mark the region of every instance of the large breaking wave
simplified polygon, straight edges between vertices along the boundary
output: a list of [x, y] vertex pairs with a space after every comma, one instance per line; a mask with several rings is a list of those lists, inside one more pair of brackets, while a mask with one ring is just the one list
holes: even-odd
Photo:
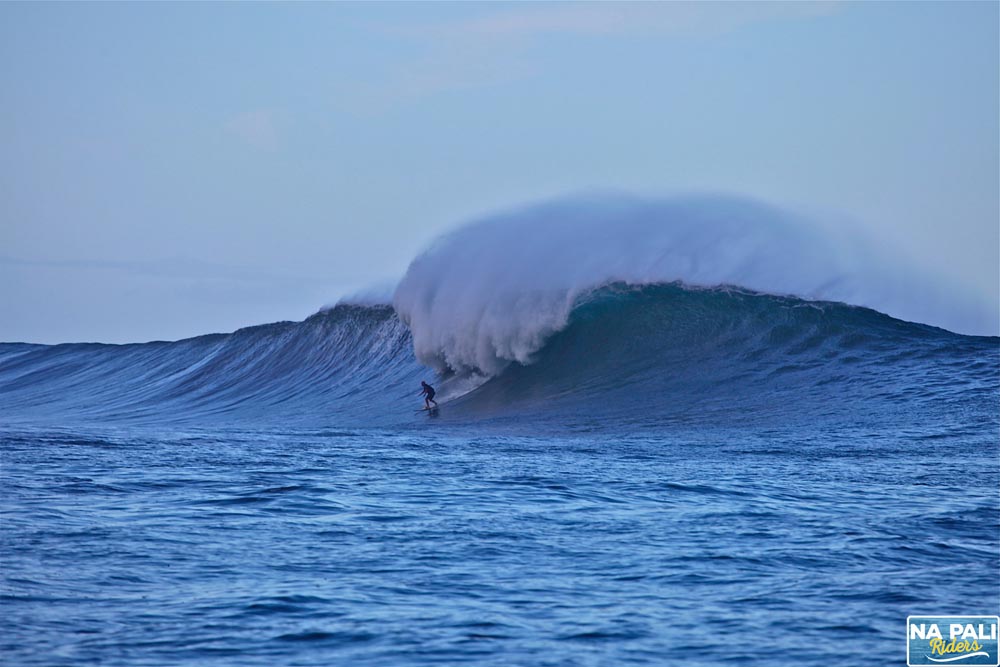
[[[902, 425], [934, 414], [938, 426], [970, 420], [995, 423], [1000, 383], [1000, 346], [997, 339], [963, 335], [887, 315], [967, 326], [983, 315], [930, 287], [914, 288], [920, 278], [873, 254], [799, 224], [793, 217], [760, 204], [727, 198], [690, 198], [656, 202], [607, 198], [560, 202], [481, 221], [444, 238], [414, 261], [395, 292], [394, 306], [342, 304], [297, 323], [284, 322], [179, 341], [126, 345], [0, 345], [0, 413], [7, 422], [193, 423], [214, 422], [328, 425], [396, 425], [417, 419], [419, 381], [437, 372], [443, 408], [441, 422], [515, 420], [521, 424], [673, 425], [679, 423], [832, 418], [879, 422], [897, 417]], [[880, 306], [881, 312], [845, 302]]]

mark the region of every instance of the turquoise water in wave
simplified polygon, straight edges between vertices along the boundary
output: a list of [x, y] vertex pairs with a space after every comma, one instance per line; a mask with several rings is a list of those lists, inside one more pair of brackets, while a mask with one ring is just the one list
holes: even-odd
[[530, 437], [488, 428], [448, 427], [421, 414], [411, 428], [387, 430], [79, 429], [7, 428], [3, 430], [3, 634], [0, 654], [9, 665], [661, 665], [903, 665], [905, 616], [915, 613], [995, 613], [998, 606], [999, 451], [993, 429], [889, 434], [873, 428], [809, 429], [676, 428], [670, 433], [597, 432]]

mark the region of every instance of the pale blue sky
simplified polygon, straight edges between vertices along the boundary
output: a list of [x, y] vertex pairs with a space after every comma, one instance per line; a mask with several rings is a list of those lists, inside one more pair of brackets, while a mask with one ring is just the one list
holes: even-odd
[[282, 319], [300, 319], [346, 292], [399, 277], [412, 257], [437, 234], [471, 217], [525, 202], [599, 187], [648, 194], [706, 190], [735, 193], [851, 220], [974, 298], [997, 302], [1000, 243], [998, 2], [883, 3], [452, 4], [448, 3], [320, 4], [0, 3], [0, 340], [119, 342], [181, 337]]

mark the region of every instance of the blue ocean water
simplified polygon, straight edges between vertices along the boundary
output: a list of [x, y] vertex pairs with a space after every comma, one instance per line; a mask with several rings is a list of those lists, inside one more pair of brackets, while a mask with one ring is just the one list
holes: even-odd
[[[611, 284], [575, 301], [567, 325], [545, 338], [529, 358], [489, 375], [433, 374], [415, 358], [413, 333], [389, 306], [338, 306], [299, 323], [282, 323], [182, 341], [125, 346], [0, 344], [0, 383], [2, 663], [13, 665], [762, 665], [905, 664], [905, 618], [912, 614], [996, 614], [1000, 602], [1000, 339], [960, 335], [848, 305], [768, 295], [734, 288], [694, 289], [673, 283], [635, 287]], [[436, 383], [442, 409], [421, 414], [420, 379]]]

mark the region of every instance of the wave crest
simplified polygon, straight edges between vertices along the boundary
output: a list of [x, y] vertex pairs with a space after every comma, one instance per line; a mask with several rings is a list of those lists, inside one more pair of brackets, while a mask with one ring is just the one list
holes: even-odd
[[914, 283], [927, 283], [920, 275], [853, 240], [831, 234], [787, 212], [749, 199], [720, 196], [693, 196], [662, 200], [602, 196], [557, 201], [477, 221], [441, 238], [413, 262], [397, 288], [393, 300], [396, 311], [412, 332], [417, 360], [442, 372], [497, 374], [512, 362], [529, 363], [548, 338], [566, 326], [575, 301], [591, 289], [613, 282], [638, 285], [679, 281], [692, 286], [736, 285], [760, 292], [842, 302], [872, 307], [895, 316], [962, 330], [975, 329], [965, 311], [956, 313], [938, 288], [928, 285], [918, 289]]

